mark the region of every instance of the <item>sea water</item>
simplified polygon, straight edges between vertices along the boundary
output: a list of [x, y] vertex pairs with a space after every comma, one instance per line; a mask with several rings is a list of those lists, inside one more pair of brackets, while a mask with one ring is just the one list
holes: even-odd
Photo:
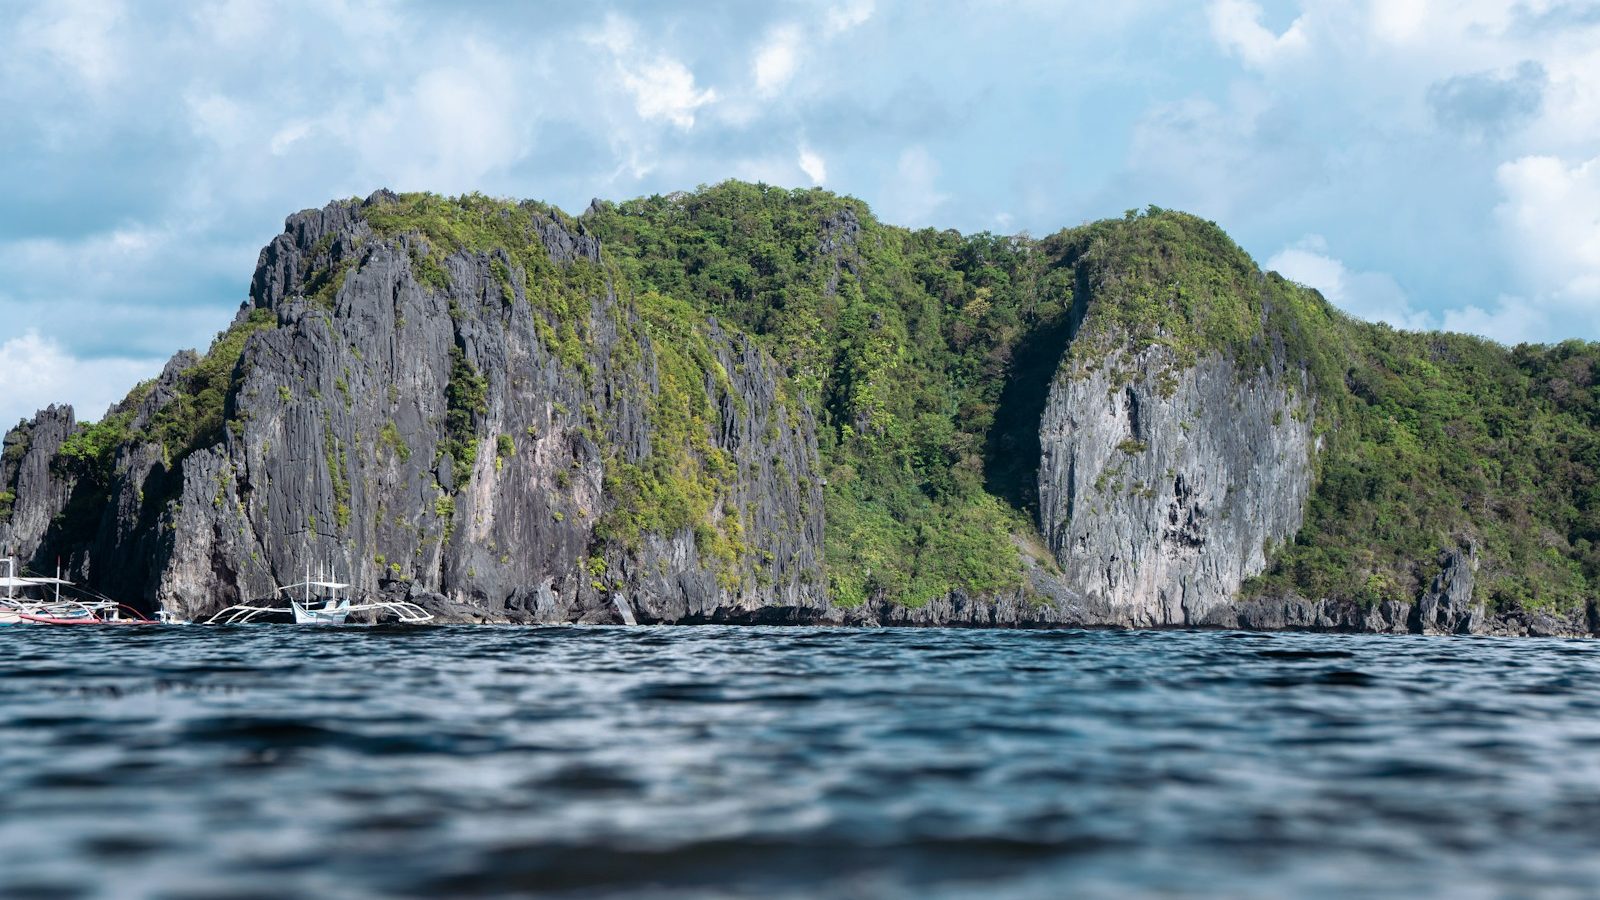
[[1600, 893], [1600, 644], [1559, 640], [1177, 632], [776, 629], [758, 628], [237, 627], [54, 628], [0, 628], [0, 896], [188, 897], [601, 895], [947, 897], [1396, 895], [1460, 897]]

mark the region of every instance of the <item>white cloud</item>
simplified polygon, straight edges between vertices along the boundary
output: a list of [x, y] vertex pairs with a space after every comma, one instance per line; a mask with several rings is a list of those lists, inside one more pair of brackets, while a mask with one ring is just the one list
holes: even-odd
[[760, 95], [770, 97], [782, 91], [798, 70], [804, 34], [798, 26], [789, 24], [773, 29], [756, 52], [753, 67], [756, 90]]
[[[1414, 307], [1405, 293], [1391, 276], [1383, 273], [1354, 271], [1327, 253], [1327, 243], [1321, 236], [1311, 235], [1273, 255], [1264, 266], [1294, 281], [1320, 291], [1330, 302], [1356, 317], [1370, 321], [1385, 322], [1397, 328], [1415, 331], [1436, 330], [1474, 334], [1508, 345], [1561, 339], [1571, 334], [1577, 323], [1553, 321], [1549, 297], [1541, 302], [1514, 296], [1499, 296], [1491, 308], [1475, 305], [1446, 309], [1436, 315]], [[1600, 320], [1600, 316], [1588, 316], [1580, 327], [1593, 328]]]
[[1352, 271], [1341, 261], [1327, 254], [1327, 244], [1321, 236], [1313, 235], [1281, 250], [1266, 261], [1266, 268], [1277, 271], [1291, 280], [1319, 290], [1333, 305], [1364, 320], [1385, 322], [1395, 327], [1410, 330], [1426, 330], [1435, 326], [1428, 314], [1413, 308], [1405, 293], [1391, 276], [1383, 273]]
[[283, 156], [298, 142], [310, 134], [312, 127], [311, 123], [304, 121], [295, 121], [287, 124], [274, 133], [269, 142], [269, 149], [273, 156]]
[[1568, 153], [1595, 152], [1598, 143], [1594, 122], [1600, 121], [1600, 40], [1596, 40], [1597, 30], [1591, 30], [1581, 39], [1554, 43], [1550, 49], [1537, 55], [1548, 73], [1550, 82], [1544, 97], [1544, 116], [1534, 132], [1545, 149]]
[[793, 156], [782, 152], [748, 156], [724, 163], [725, 168], [718, 173], [721, 177], [730, 177], [740, 180], [778, 186], [797, 187], [808, 183], [812, 186], [820, 186], [827, 177], [826, 160], [802, 142]]
[[[1413, 328], [1424, 324], [1481, 334], [1506, 342], [1600, 336], [1600, 131], [1600, 25], [1585, 4], [1548, 0], [1368, 0], [1303, 0], [1288, 27], [1266, 23], [1261, 0], [1213, 0], [1206, 8], [1213, 39], [1252, 73], [1229, 81], [1226, 95], [1198, 87], [1187, 100], [1157, 105], [1141, 119], [1128, 155], [1129, 181], [1165, 199], [1156, 202], [1189, 206], [1245, 232], [1289, 228], [1340, 236], [1370, 256], [1376, 247], [1403, 244], [1419, 259], [1460, 261], [1450, 268], [1423, 261], [1405, 271], [1426, 278], [1408, 281], [1409, 295], [1382, 273], [1354, 271], [1323, 249], [1303, 244], [1284, 247], [1271, 262], [1357, 315]], [[1285, 65], [1315, 55], [1318, 65]]]
[[1600, 312], [1600, 156], [1572, 165], [1552, 156], [1528, 156], [1500, 165], [1496, 177], [1504, 199], [1495, 212], [1516, 254], [1515, 258], [1529, 286], [1567, 305]]
[[[1427, 28], [1429, 16], [1429, 0], [1369, 0], [1370, 19], [1372, 32], [1382, 40], [1392, 43], [1404, 43], [1422, 35], [1437, 32]], [[1458, 3], [1457, 9], [1445, 13], [1459, 16], [1462, 11]]]
[[1262, 9], [1250, 0], [1213, 0], [1206, 10], [1213, 38], [1228, 52], [1236, 55], [1248, 65], [1259, 68], [1269, 66], [1281, 58], [1304, 51], [1308, 43], [1303, 19], [1297, 19], [1281, 34], [1276, 34], [1261, 24]]
[[362, 124], [354, 140], [371, 168], [398, 178], [399, 183], [453, 192], [477, 188], [486, 174], [513, 163], [527, 152], [532, 142], [531, 129], [517, 113], [521, 96], [511, 61], [487, 47], [468, 44], [462, 63], [422, 72], [409, 91], [374, 112]]
[[1522, 298], [1501, 297], [1492, 312], [1473, 305], [1443, 313], [1442, 329], [1447, 331], [1477, 334], [1508, 345], [1526, 342], [1539, 342], [1570, 335], [1571, 323], [1566, 323], [1561, 327], [1553, 327], [1547, 310]]
[[696, 90], [693, 74], [680, 62], [667, 58], [659, 58], [623, 72], [624, 84], [634, 96], [639, 115], [646, 119], [664, 119], [683, 129], [693, 128], [695, 110], [716, 100], [716, 92], [712, 89]]
[[[179, 227], [130, 225], [102, 233], [69, 238], [36, 237], [0, 242], [0, 283], [9, 289], [0, 293], [0, 322], [14, 324], [0, 332], [0, 340], [15, 336], [25, 324], [74, 353], [91, 357], [165, 357], [182, 346], [204, 348], [212, 335], [225, 325], [247, 292], [247, 279], [261, 240], [235, 245], [207, 234], [208, 222]], [[0, 353], [1, 368], [27, 364]], [[108, 386], [125, 390], [131, 382]]]
[[218, 0], [210, 3], [197, 6], [190, 12], [197, 26], [210, 40], [222, 45], [230, 46], [244, 44], [261, 39], [270, 32], [272, 10], [266, 0]]
[[830, 8], [826, 14], [824, 23], [825, 33], [831, 36], [851, 30], [860, 26], [870, 19], [874, 12], [875, 5], [874, 0], [848, 0]]
[[1231, 223], [1284, 202], [1285, 198], [1328, 179], [1328, 143], [1309, 139], [1284, 121], [1291, 113], [1267, 91], [1253, 84], [1235, 85], [1222, 105], [1200, 95], [1150, 106], [1133, 129], [1125, 162], [1126, 172], [1121, 182], [1106, 192], [1106, 209], [1123, 209], [1151, 202]]
[[632, 21], [616, 14], [610, 14], [595, 41], [611, 51], [615, 68], [621, 85], [633, 98], [636, 113], [644, 120], [666, 120], [681, 129], [688, 130], [694, 126], [696, 111], [717, 99], [716, 91], [710, 88], [698, 89], [693, 74], [686, 65], [671, 56], [651, 52], [639, 46], [638, 29]]
[[234, 147], [251, 139], [246, 127], [249, 112], [240, 103], [230, 97], [215, 91], [190, 92], [184, 97], [190, 126], [198, 136], [204, 137], [220, 147]]
[[45, 15], [26, 17], [19, 24], [20, 42], [24, 48], [40, 51], [48, 58], [74, 75], [88, 88], [98, 90], [109, 86], [124, 68], [124, 55], [116, 34], [123, 18], [124, 8], [120, 0], [61, 0], [37, 8]]
[[936, 187], [941, 167], [924, 146], [909, 147], [899, 155], [894, 173], [881, 192], [884, 219], [890, 223], [911, 227], [931, 226], [933, 215], [949, 198]]
[[122, 399], [133, 385], [158, 373], [163, 362], [158, 359], [79, 359], [69, 353], [55, 340], [43, 337], [37, 331], [29, 330], [0, 344], [0, 358], [9, 362], [0, 368], [0, 431], [53, 403], [71, 402], [80, 420], [98, 419], [111, 404]]
[[779, 186], [796, 184], [797, 171], [793, 160], [783, 155], [765, 155], [734, 160], [731, 164], [731, 177], [744, 181]]
[[790, 86], [810, 55], [823, 52], [833, 40], [870, 20], [874, 10], [873, 0], [849, 0], [844, 3], [826, 8], [820, 27], [787, 22], [770, 27], [754, 50], [750, 68], [754, 87], [753, 98], [736, 96], [722, 109], [723, 118], [733, 124], [742, 125], [759, 118], [766, 110], [760, 103], [781, 95]]
[[[50, 276], [53, 288], [59, 291], [77, 290], [87, 293], [129, 288], [130, 276], [148, 273], [161, 264], [164, 252], [170, 250], [176, 234], [164, 228], [130, 225], [107, 232], [75, 239], [31, 238], [0, 243], [0, 275], [12, 273]], [[95, 260], [94, 266], [83, 266], [83, 260]]]
[[803, 144], [798, 148], [798, 165], [814, 186], [820, 186], [826, 181], [827, 177], [826, 161], [807, 145]]

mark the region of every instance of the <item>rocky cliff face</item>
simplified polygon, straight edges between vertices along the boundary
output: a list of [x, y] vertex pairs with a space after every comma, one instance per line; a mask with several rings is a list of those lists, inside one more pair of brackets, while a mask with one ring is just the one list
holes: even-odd
[[[1600, 558], [1581, 495], [1538, 506], [1526, 463], [1497, 432], [1530, 404], [1564, 411], [1537, 463], [1566, 465], [1581, 485], [1599, 405], [1583, 406], [1600, 366], [1570, 347], [1516, 358], [1457, 338], [1362, 330], [1309, 291], [1262, 272], [1210, 222], [1157, 210], [1035, 241], [888, 229], [859, 204], [826, 194], [737, 185], [622, 204], [594, 204], [581, 220], [535, 203], [381, 193], [295, 214], [261, 253], [246, 304], [205, 356], [185, 351], [93, 426], [54, 406], [6, 434], [0, 458], [0, 546], [40, 572], [65, 559], [74, 577], [118, 599], [196, 620], [235, 602], [266, 599], [311, 568], [354, 583], [359, 594], [407, 597], [456, 622], [835, 622], [894, 625], [1207, 627], [1443, 634], [1587, 634], [1600, 632], [1600, 607], [1582, 591]], [[1476, 396], [1501, 404], [1484, 422], [1461, 414]], [[1553, 585], [1566, 593], [1548, 602], [1528, 585]]]
[[1232, 361], [1216, 354], [1184, 368], [1167, 347], [1156, 345], [1135, 352], [1122, 346], [1105, 356], [1073, 356], [1055, 378], [1041, 424], [1039, 486], [1041, 528], [1065, 575], [1065, 582], [1114, 623], [1138, 626], [1184, 625], [1198, 622], [1237, 595], [1244, 580], [1264, 570], [1271, 546], [1291, 539], [1300, 525], [1311, 486], [1314, 449], [1303, 372], [1279, 362], [1259, 371], [1241, 373]]
[[[268, 597], [312, 566], [352, 580], [360, 591], [402, 593], [470, 619], [513, 621], [590, 621], [776, 618], [824, 608], [815, 428], [809, 412], [786, 401], [772, 361], [748, 340], [703, 319], [648, 317], [618, 292], [592, 236], [530, 208], [518, 224], [549, 258], [544, 278], [563, 279], [564, 318], [528, 294], [550, 288], [502, 251], [438, 253], [419, 233], [378, 234], [367, 215], [396, 199], [382, 192], [362, 204], [337, 203], [290, 217], [284, 233], [265, 248], [234, 333], [246, 333], [217, 440], [176, 459], [147, 432], [173, 401], [169, 388], [197, 367], [194, 356], [179, 357], [145, 397], [118, 450], [93, 541], [73, 549], [75, 566], [92, 583], [145, 597], [181, 617], [196, 618], [240, 600]], [[29, 483], [12, 519], [11, 541], [25, 553], [52, 540], [47, 520], [76, 486], [60, 482], [37, 494]], [[27, 431], [35, 448], [22, 457], [20, 478], [42, 479], [44, 460], [72, 426], [66, 419], [42, 418]], [[688, 506], [668, 528], [651, 504]], [[672, 341], [674, 366], [664, 367], [657, 341]]]
[[65, 508], [70, 496], [70, 483], [55, 471], [52, 461], [76, 427], [73, 409], [63, 406], [50, 406], [6, 434], [0, 450], [0, 548], [8, 548], [20, 558], [33, 559], [50, 524]]

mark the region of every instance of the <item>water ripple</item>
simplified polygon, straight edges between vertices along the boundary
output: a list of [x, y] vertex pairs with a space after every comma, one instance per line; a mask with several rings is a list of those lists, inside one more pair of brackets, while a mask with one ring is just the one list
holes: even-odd
[[1579, 641], [1189, 632], [430, 627], [330, 630], [267, 628], [113, 630], [0, 629], [0, 846], [33, 848], [0, 864], [0, 896], [508, 896], [512, 895], [1008, 897], [1083, 895], [1339, 896], [1353, 893], [1422, 896], [1585, 895], [1600, 877], [1600, 649]]

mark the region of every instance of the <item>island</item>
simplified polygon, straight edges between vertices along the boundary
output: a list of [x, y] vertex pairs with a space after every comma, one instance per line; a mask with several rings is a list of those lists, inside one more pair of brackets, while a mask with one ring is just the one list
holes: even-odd
[[1186, 627], [1587, 636], [1600, 630], [1600, 403], [1597, 344], [1508, 347], [1466, 335], [1404, 332], [1345, 316], [1315, 291], [1263, 270], [1214, 223], [1156, 206], [1038, 238], [898, 228], [878, 221], [859, 199], [731, 181], [689, 192], [591, 205], [577, 217], [541, 202], [380, 192], [297, 213], [263, 250], [238, 316], [203, 355], [185, 350], [91, 425], [55, 405], [7, 432], [0, 461], [0, 549], [148, 612], [189, 620], [275, 592], [314, 564], [370, 595], [402, 599], [453, 622]]

